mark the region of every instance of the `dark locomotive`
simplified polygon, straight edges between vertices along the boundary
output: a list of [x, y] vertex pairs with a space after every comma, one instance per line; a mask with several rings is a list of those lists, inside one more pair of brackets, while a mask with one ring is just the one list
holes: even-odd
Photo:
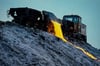
[[81, 22], [81, 17], [77, 15], [64, 15], [63, 18], [62, 22], [63, 26], [62, 25], [64, 35], [70, 37], [76, 38], [77, 39], [82, 40], [86, 42], [87, 41], [86, 36], [86, 25]]

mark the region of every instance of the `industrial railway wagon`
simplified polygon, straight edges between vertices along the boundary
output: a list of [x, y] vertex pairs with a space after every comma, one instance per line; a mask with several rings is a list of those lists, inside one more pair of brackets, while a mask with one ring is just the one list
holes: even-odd
[[73, 38], [77, 38], [79, 40], [86, 41], [84, 42], [88, 41], [86, 39], [86, 24], [85, 26], [82, 22], [81, 24], [81, 17], [76, 15], [65, 15], [62, 20], [57, 18], [53, 13], [46, 11], [39, 11], [35, 9], [27, 8], [27, 7], [25, 8], [10, 8], [10, 11], [9, 9], [8, 15], [11, 15], [13, 18], [13, 22], [26, 26], [30, 27], [37, 28], [50, 33], [63, 40], [63, 41], [67, 41], [67, 39], [63, 36], [68, 36], [68, 38], [73, 37]]

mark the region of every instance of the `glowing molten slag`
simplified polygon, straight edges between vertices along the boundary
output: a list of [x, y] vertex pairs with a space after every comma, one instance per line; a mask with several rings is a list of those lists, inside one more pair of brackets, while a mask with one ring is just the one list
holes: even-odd
[[78, 49], [79, 49], [85, 54], [89, 57], [94, 60], [97, 60], [97, 58], [90, 53], [86, 51], [82, 48], [77, 46], [74, 46]]
[[90, 53], [86, 51], [84, 51], [86, 50], [78, 46], [74, 45], [70, 42], [69, 43], [69, 44], [80, 50], [86, 55], [90, 58], [94, 60], [97, 60], [97, 58], [93, 55]]
[[52, 34], [66, 42], [68, 41], [64, 38], [61, 27], [61, 24], [57, 22], [52, 20], [48, 25], [48, 32]]
[[[68, 41], [64, 38], [61, 27], [61, 24], [57, 22], [52, 20], [51, 23], [50, 21], [47, 27], [48, 27], [48, 32], [63, 40], [63, 41], [67, 42]], [[86, 51], [82, 48], [78, 46], [74, 45], [73, 44], [69, 42], [69, 44], [80, 50], [86, 55], [90, 58], [94, 60], [97, 60], [97, 58], [90, 53]]]

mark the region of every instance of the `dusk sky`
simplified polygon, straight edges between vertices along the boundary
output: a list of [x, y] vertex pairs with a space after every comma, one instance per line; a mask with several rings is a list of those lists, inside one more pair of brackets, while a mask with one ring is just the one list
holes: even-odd
[[87, 25], [87, 35], [88, 43], [89, 43], [96, 48], [100, 49], [100, 19], [99, 21], [100, 17], [100, 0], [0, 0], [0, 19], [1, 21], [5, 21], [10, 20], [11, 22], [11, 18], [8, 18], [7, 15], [7, 10], [11, 9], [9, 8], [22, 7], [27, 7], [39, 10], [46, 10], [54, 13], [57, 17], [62, 19], [63, 15], [80, 15], [82, 18], [82, 22]]

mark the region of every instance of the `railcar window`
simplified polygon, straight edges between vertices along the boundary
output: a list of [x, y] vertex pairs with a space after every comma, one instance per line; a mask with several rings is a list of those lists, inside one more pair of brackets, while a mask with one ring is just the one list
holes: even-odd
[[14, 16], [17, 16], [16, 10], [14, 13]]
[[77, 23], [82, 21], [81, 20], [79, 17], [75, 17], [71, 16], [73, 17], [69, 16], [67, 16], [63, 18], [65, 19], [63, 20], [66, 20]]
[[72, 18], [66, 18], [66, 20], [70, 21], [74, 21], [73, 20]]

